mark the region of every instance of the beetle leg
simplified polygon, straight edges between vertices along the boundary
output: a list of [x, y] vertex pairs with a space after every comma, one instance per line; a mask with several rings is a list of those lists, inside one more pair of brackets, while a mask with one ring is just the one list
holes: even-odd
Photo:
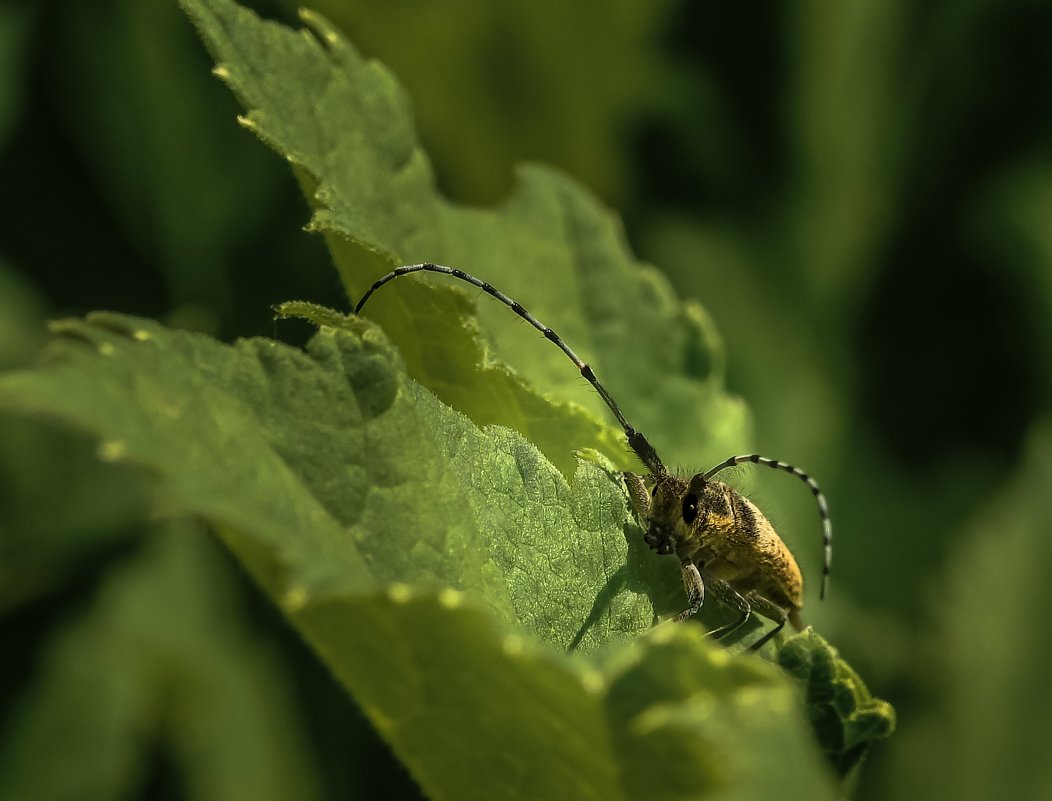
[[752, 612], [752, 606], [747, 598], [740, 594], [726, 582], [706, 573], [705, 579], [709, 587], [720, 602], [735, 609], [740, 613], [740, 617], [731, 623], [719, 627], [706, 634], [716, 639], [721, 639], [739, 628], [747, 622]]
[[750, 646], [749, 650], [757, 651], [783, 629], [789, 617], [788, 611], [762, 596], [750, 593], [749, 600], [758, 613], [776, 622], [776, 626], [766, 633]]
[[697, 612], [703, 604], [705, 596], [705, 586], [700, 573], [694, 562], [688, 559], [683, 561], [682, 568], [682, 578], [684, 587], [688, 600], [688, 607], [674, 617], [672, 621], [679, 622], [685, 620]]

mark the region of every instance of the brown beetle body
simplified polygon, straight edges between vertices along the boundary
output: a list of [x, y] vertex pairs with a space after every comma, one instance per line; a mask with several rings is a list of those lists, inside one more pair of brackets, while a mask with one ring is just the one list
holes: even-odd
[[744, 624], [753, 610], [779, 625], [762, 637], [756, 647], [763, 644], [789, 621], [797, 629], [802, 628], [800, 613], [803, 601], [802, 575], [794, 557], [763, 514], [753, 503], [723, 482], [707, 479], [702, 472], [685, 481], [667, 473], [658, 477], [649, 493], [641, 477], [630, 473], [625, 476], [633, 506], [646, 523], [645, 542], [659, 554], [675, 554], [681, 562], [689, 606], [673, 619], [684, 620], [700, 609], [707, 589], [741, 613], [739, 620], [713, 632], [713, 636], [722, 636]]

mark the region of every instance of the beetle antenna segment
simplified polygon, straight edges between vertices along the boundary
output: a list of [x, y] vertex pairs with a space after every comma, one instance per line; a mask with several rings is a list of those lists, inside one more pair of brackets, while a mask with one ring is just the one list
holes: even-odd
[[416, 272], [433, 272], [452, 276], [473, 285], [506, 305], [558, 347], [574, 364], [582, 375], [595, 389], [623, 429], [629, 445], [647, 468], [654, 479], [666, 475], [667, 471], [653, 447], [643, 435], [632, 427], [616, 402], [605, 387], [599, 382], [591, 368], [583, 362], [556, 332], [539, 321], [521, 305], [488, 283], [474, 277], [461, 270], [431, 263], [422, 263], [399, 267], [374, 282], [356, 305], [354, 314], [358, 314], [375, 291], [396, 278]]
[[832, 528], [826, 499], [815, 480], [809, 475], [798, 468], [787, 463], [767, 458], [756, 453], [731, 457], [704, 473], [704, 479], [708, 480], [721, 471], [730, 467], [745, 463], [760, 464], [787, 472], [805, 482], [816, 499], [823, 529], [824, 560], [820, 594], [820, 599], [824, 599], [832, 560]]

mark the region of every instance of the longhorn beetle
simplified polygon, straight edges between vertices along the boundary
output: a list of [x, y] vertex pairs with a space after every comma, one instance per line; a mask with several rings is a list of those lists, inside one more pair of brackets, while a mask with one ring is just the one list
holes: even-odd
[[744, 625], [753, 611], [775, 622], [775, 626], [750, 647], [756, 651], [789, 622], [798, 630], [802, 627], [800, 612], [803, 601], [802, 575], [794, 557], [757, 507], [726, 484], [713, 478], [724, 469], [748, 462], [782, 470], [805, 482], [816, 499], [823, 529], [824, 559], [820, 596], [824, 598], [832, 558], [832, 531], [826, 500], [814, 479], [797, 467], [756, 454], [732, 456], [709, 470], [685, 480], [670, 474], [645, 436], [630, 424], [618, 405], [593, 372], [558, 335], [519, 304], [494, 287], [458, 269], [427, 263], [402, 266], [375, 281], [354, 308], [357, 315], [375, 292], [393, 279], [419, 271], [446, 274], [473, 285], [512, 309], [562, 351], [598, 393], [624, 431], [628, 444], [648, 470], [647, 478], [631, 473], [622, 474], [634, 512], [646, 522], [645, 543], [659, 554], [675, 554], [680, 560], [688, 607], [671, 619], [682, 622], [702, 608], [707, 587], [721, 602], [740, 613], [737, 619], [708, 633], [717, 640]]

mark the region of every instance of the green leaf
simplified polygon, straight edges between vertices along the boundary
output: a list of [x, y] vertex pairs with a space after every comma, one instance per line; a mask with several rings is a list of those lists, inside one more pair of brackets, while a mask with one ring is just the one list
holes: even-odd
[[[309, 29], [300, 33], [267, 21], [227, 0], [183, 2], [217, 61], [216, 73], [230, 85], [248, 111], [242, 121], [293, 165], [316, 209], [310, 228], [326, 233], [349, 296], [358, 297], [382, 273], [409, 262], [445, 261], [477, 275], [511, 295], [558, 332], [591, 365], [637, 427], [646, 433], [669, 462], [709, 466], [746, 443], [743, 406], [723, 392], [723, 352], [703, 310], [679, 303], [663, 277], [633, 260], [616, 219], [567, 178], [537, 167], [522, 170], [517, 192], [496, 211], [455, 207], [436, 192], [431, 166], [415, 139], [408, 102], [393, 79], [380, 65], [363, 60], [338, 32], [314, 14], [302, 12]], [[478, 424], [499, 423], [522, 432], [568, 476], [573, 473], [572, 448], [597, 448], [623, 467], [634, 465], [607, 410], [562, 354], [498, 303], [483, 297], [476, 328], [463, 292], [447, 279], [439, 291], [425, 291], [414, 276], [385, 291], [366, 309], [398, 346], [412, 375]], [[507, 371], [504, 362], [545, 392], [543, 397]]]
[[[506, 429], [480, 430], [405, 377], [397, 355], [372, 323], [349, 319], [348, 330], [322, 329], [304, 353], [268, 340], [247, 340], [232, 349], [203, 336], [167, 331], [154, 323], [112, 314], [95, 314], [86, 322], [64, 321], [53, 326], [60, 334], [46, 370], [7, 375], [0, 384], [0, 404], [63, 418], [102, 438], [100, 457], [144, 466], [165, 479], [162, 509], [202, 515], [221, 526], [267, 587], [280, 596], [289, 591], [301, 600], [321, 591], [370, 588], [394, 581], [470, 590], [486, 601], [501, 619], [517, 621], [546, 641], [567, 647], [581, 634], [586, 648], [648, 629], [655, 613], [645, 591], [634, 586], [667, 565], [645, 554], [636, 529], [629, 528], [625, 497], [620, 485], [594, 463], [582, 463], [571, 486], [529, 443]], [[625, 585], [586, 635], [580, 631], [599, 593], [609, 581]], [[243, 541], [235, 532], [252, 532], [252, 542]], [[626, 566], [631, 540], [636, 561]]]
[[[322, 632], [329, 646], [321, 649], [385, 735], [395, 745], [422, 786], [435, 798], [638, 799], [730, 798], [763, 800], [782, 793], [787, 797], [833, 798], [832, 788], [806, 731], [795, 692], [775, 670], [756, 660], [735, 660], [706, 642], [695, 627], [666, 626], [634, 644], [597, 669], [552, 654], [514, 636], [501, 636], [487, 615], [437, 597], [395, 594], [362, 602], [336, 598], [319, 604], [297, 617], [310, 632]], [[363, 683], [347, 665], [371, 676]], [[383, 670], [368, 669], [379, 659]]]
[[808, 629], [785, 643], [778, 652], [778, 663], [790, 674], [797, 678], [804, 686], [808, 711], [813, 728], [827, 756], [842, 776], [861, 761], [872, 742], [889, 736], [895, 727], [895, 713], [890, 704], [872, 696], [858, 675], [839, 656], [836, 650], [812, 630]]
[[[86, 322], [62, 321], [45, 367], [0, 378], [0, 406], [56, 418], [99, 436], [101, 457], [143, 466], [156, 478], [159, 508], [170, 514], [197, 514], [210, 521], [357, 699], [427, 791], [435, 798], [637, 798], [660, 786], [672, 798], [726, 785], [745, 798], [763, 798], [772, 774], [755, 766], [777, 764], [783, 781], [809, 788], [812, 797], [831, 797], [817, 754], [807, 751], [798, 694], [788, 679], [753, 659], [733, 659], [690, 626], [664, 627], [645, 643], [613, 651], [604, 665], [562, 655], [574, 643], [581, 654], [630, 639], [651, 627], [655, 596], [677, 583], [675, 564], [646, 550], [628, 518], [624, 493], [594, 461], [581, 461], [571, 485], [527, 442], [507, 428], [479, 429], [407, 378], [397, 356], [375, 325], [357, 319], [318, 333], [305, 353], [262, 339], [230, 346], [133, 318], [97, 313]], [[711, 751], [721, 759], [693, 760]]]

